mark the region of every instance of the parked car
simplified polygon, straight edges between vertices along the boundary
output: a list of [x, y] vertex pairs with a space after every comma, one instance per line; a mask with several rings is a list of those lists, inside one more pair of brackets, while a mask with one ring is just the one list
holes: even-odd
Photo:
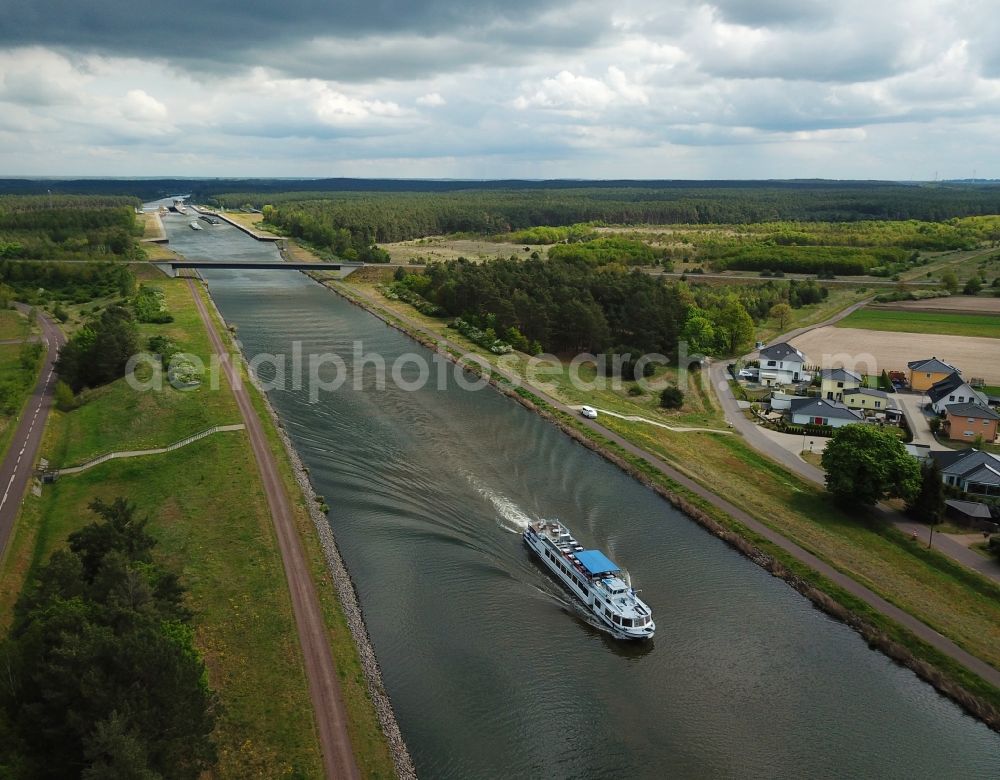
[[738, 378], [743, 379], [752, 379], [756, 378], [757, 374], [753, 371], [749, 369], [741, 369], [738, 373]]
[[598, 416], [597, 410], [590, 406], [585, 405], [581, 407], [580, 412], [581, 415], [589, 419], [596, 419]]

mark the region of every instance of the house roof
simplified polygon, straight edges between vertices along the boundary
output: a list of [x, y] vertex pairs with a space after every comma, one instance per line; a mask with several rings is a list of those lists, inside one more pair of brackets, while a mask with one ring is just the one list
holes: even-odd
[[948, 507], [952, 508], [966, 516], [973, 518], [990, 520], [992, 516], [990, 509], [987, 505], [979, 502], [966, 501], [955, 499], [949, 499], [944, 502]]
[[929, 359], [925, 359], [909, 362], [907, 365], [909, 369], [933, 373], [942, 373], [953, 372], [960, 373], [959, 369], [935, 357]]
[[767, 347], [761, 348], [759, 352], [760, 357], [770, 360], [788, 360], [792, 362], [805, 362], [805, 358], [802, 353], [787, 343], [782, 342]]
[[1000, 414], [989, 408], [978, 405], [974, 403], [954, 403], [945, 407], [947, 413], [955, 416], [962, 417], [995, 420], [1000, 420]]
[[807, 398], [793, 399], [790, 403], [791, 414], [802, 414], [815, 417], [846, 419], [862, 421], [861, 415], [840, 402], [826, 399]]
[[836, 381], [847, 381], [862, 382], [861, 376], [855, 374], [843, 368], [831, 368], [827, 369], [822, 369], [820, 373], [821, 378]]
[[938, 464], [943, 474], [966, 477], [982, 469], [988, 469], [994, 471], [1000, 479], [1000, 457], [972, 448], [963, 450], [951, 451], [932, 451], [931, 456]]
[[932, 402], [936, 402], [956, 389], [965, 383], [961, 376], [956, 372], [933, 384], [927, 391], [928, 396]]
[[858, 388], [848, 389], [843, 392], [843, 396], [863, 394], [886, 399], [888, 398], [888, 394], [884, 391], [865, 387], [860, 387]]
[[1000, 469], [993, 467], [989, 464], [985, 464], [980, 468], [962, 475], [966, 481], [981, 484], [993, 486], [1000, 486]]

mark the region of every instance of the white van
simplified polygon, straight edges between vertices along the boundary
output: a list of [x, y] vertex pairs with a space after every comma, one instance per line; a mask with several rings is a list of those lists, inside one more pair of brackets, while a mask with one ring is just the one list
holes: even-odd
[[589, 419], [596, 419], [598, 416], [597, 410], [590, 406], [585, 405], [580, 408], [581, 415]]

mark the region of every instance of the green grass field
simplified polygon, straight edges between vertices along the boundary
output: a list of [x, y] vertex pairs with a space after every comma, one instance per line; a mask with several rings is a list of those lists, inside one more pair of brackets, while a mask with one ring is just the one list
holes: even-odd
[[44, 358], [44, 353], [40, 353], [34, 365], [26, 369], [21, 362], [21, 344], [13, 344], [0, 344], [0, 377], [4, 382], [4, 409], [0, 409], [0, 458], [4, 457], [20, 417], [29, 399], [38, 377]]
[[866, 308], [853, 313], [839, 322], [836, 326], [873, 330], [995, 338], [1000, 338], [1000, 316], [991, 315], [878, 309]]
[[[150, 529], [159, 541], [158, 553], [183, 577], [195, 617], [197, 643], [207, 662], [210, 684], [223, 703], [215, 736], [220, 758], [214, 774], [223, 778], [321, 776], [322, 766], [302, 660], [281, 560], [254, 458], [244, 432], [220, 433], [168, 454], [108, 462], [83, 473], [64, 476], [38, 498], [29, 495], [0, 568], [0, 629], [9, 624], [11, 609], [26, 578], [75, 529], [93, 520], [87, 506], [96, 497], [126, 496], [150, 517]], [[135, 393], [122, 379], [90, 395], [82, 407], [69, 413], [53, 412], [42, 446], [42, 456], [59, 463], [76, 462], [101, 452], [167, 443], [215, 424], [238, 422], [240, 417], [225, 379], [217, 391], [205, 386], [192, 393], [173, 391]], [[391, 777], [392, 763], [369, 698], [355, 648], [327, 572], [322, 550], [270, 417], [261, 416], [294, 506], [300, 535], [317, 584], [350, 718], [349, 729], [365, 777]], [[165, 332], [183, 349], [207, 359], [211, 347], [185, 281], [163, 281], [175, 322], [141, 327], [145, 336]], [[263, 412], [263, 400], [254, 392], [254, 401]]]
[[13, 309], [0, 309], [0, 340], [4, 340], [20, 338], [27, 334], [29, 326], [28, 320]]

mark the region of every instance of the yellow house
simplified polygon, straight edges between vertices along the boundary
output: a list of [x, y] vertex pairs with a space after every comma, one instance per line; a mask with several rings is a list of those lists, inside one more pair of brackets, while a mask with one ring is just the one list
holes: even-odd
[[931, 359], [924, 359], [907, 363], [910, 374], [910, 386], [913, 391], [926, 391], [933, 385], [954, 373], [961, 373], [958, 369], [933, 356]]
[[859, 410], [884, 411], [888, 408], [893, 408], [885, 391], [868, 388], [856, 388], [844, 391], [843, 403], [851, 409]]
[[822, 369], [820, 373], [821, 385], [821, 397], [827, 400], [844, 401], [845, 391], [859, 388], [862, 382], [861, 376], [842, 368]]

